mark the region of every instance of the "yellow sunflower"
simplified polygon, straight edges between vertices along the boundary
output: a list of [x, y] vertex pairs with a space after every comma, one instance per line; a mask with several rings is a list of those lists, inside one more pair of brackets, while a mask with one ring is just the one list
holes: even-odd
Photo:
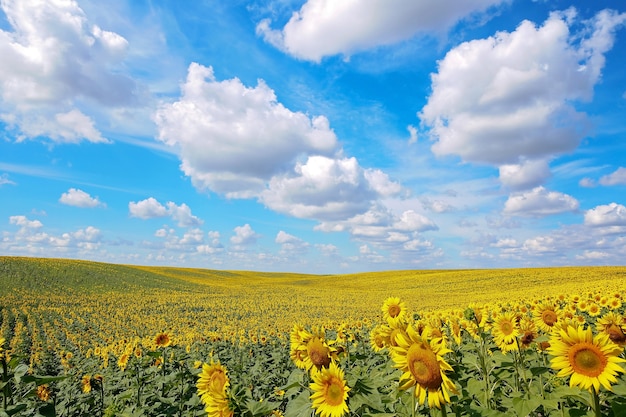
[[520, 335], [519, 344], [520, 342], [520, 348], [524, 349], [528, 349], [538, 336], [537, 330], [534, 321], [529, 318], [524, 317], [519, 323]]
[[594, 336], [590, 327], [586, 328], [579, 326], [571, 326], [564, 330], [561, 330], [551, 338], [548, 353], [555, 357], [551, 359], [551, 367], [558, 371], [557, 377], [570, 377], [569, 385], [578, 387], [591, 391], [592, 386], [596, 393], [600, 391], [600, 385], [604, 386], [607, 390], [611, 391], [611, 384], [617, 382], [616, 374], [626, 372], [619, 364], [626, 361], [618, 356], [623, 351], [620, 347], [610, 341], [609, 336], [605, 334], [599, 334]]
[[499, 349], [504, 353], [516, 350], [518, 351], [517, 338], [521, 333], [516, 318], [516, 313], [511, 311], [512, 312], [505, 312], [500, 314], [493, 324], [491, 331], [495, 342]]
[[626, 318], [623, 316], [614, 312], [609, 312], [597, 320], [596, 325], [596, 329], [601, 333], [607, 334], [610, 340], [622, 347], [626, 346], [626, 336], [625, 332], [626, 326]]
[[399, 297], [390, 297], [385, 300], [381, 309], [383, 313], [383, 318], [392, 326], [399, 322], [406, 320], [407, 311], [407, 307], [405, 303], [401, 301]]
[[91, 375], [84, 375], [81, 380], [82, 391], [85, 393], [87, 393], [91, 392], [92, 388], [91, 383]]
[[333, 361], [328, 368], [323, 368], [320, 370], [313, 370], [311, 377], [313, 382], [310, 385], [312, 392], [311, 398], [312, 402], [312, 407], [320, 417], [340, 417], [349, 412], [346, 401], [350, 390], [345, 380], [343, 372]]
[[156, 346], [166, 347], [170, 345], [171, 341], [167, 333], [162, 332], [162, 333], [157, 334], [155, 337], [154, 342]]
[[229, 385], [229, 380], [227, 374], [227, 369], [219, 363], [214, 363], [212, 360], [210, 364], [203, 363], [201, 372], [198, 376], [198, 380], [196, 384], [198, 394], [204, 402], [204, 397], [214, 392], [217, 393], [223, 393]]
[[306, 354], [303, 360], [306, 365], [305, 369], [309, 370], [314, 367], [318, 369], [323, 368], [321, 367], [327, 368], [332, 361], [336, 361], [338, 359], [337, 354], [337, 349], [332, 346], [322, 338], [314, 335], [306, 344]]
[[554, 326], [557, 324], [560, 318], [560, 315], [557, 309], [553, 304], [549, 303], [541, 303], [533, 308], [533, 315], [535, 323], [538, 329], [548, 333], [552, 331]]
[[385, 336], [382, 324], [381, 326], [377, 326], [372, 329], [370, 333], [370, 345], [375, 352], [379, 352], [385, 348], [388, 344], [385, 340]]
[[230, 384], [227, 374], [227, 369], [219, 363], [214, 363], [212, 360], [210, 364], [203, 363], [201, 373], [198, 375], [197, 392], [206, 408], [204, 409], [209, 417], [232, 417], [234, 413], [230, 408], [227, 390]]
[[407, 389], [415, 385], [414, 394], [420, 404], [428, 403], [429, 407], [441, 408], [442, 404], [450, 403], [450, 394], [458, 392], [453, 382], [445, 375], [445, 371], [452, 371], [451, 367], [442, 356], [451, 351], [445, 347], [445, 344], [436, 339], [431, 341], [424, 335], [419, 335], [412, 325], [408, 325], [406, 335], [401, 335], [397, 337], [398, 346], [391, 347], [391, 355], [396, 367], [403, 371], [400, 381], [400, 389]]

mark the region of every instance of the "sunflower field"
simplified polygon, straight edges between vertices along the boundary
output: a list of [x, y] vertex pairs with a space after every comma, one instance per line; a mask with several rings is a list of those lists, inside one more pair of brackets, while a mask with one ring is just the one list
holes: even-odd
[[208, 416], [285, 417], [398, 416], [626, 416], [626, 267], [581, 267], [496, 270], [394, 271], [345, 275], [315, 275], [132, 266], [57, 259], [0, 257], [0, 416]]

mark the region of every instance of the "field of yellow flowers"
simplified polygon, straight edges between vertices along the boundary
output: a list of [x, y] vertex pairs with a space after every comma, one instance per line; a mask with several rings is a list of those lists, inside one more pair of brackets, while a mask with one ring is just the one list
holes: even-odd
[[626, 416], [626, 306], [626, 267], [584, 267], [535, 269], [392, 271], [346, 275], [315, 275], [132, 266], [57, 259], [0, 257], [0, 415], [51, 416], [313, 416], [330, 417], [353, 416]]

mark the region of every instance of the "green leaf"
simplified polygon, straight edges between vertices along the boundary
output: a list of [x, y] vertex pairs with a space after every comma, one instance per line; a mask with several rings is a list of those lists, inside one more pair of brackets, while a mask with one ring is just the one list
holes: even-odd
[[619, 396], [626, 397], [626, 384], [622, 383], [612, 386], [612, 392], [617, 395]]
[[531, 367], [530, 370], [533, 376], [535, 376], [540, 375], [545, 373], [550, 372], [551, 368], [542, 366], [539, 366], [535, 367]]
[[55, 404], [46, 404], [38, 409], [38, 413], [42, 415], [44, 417], [56, 417], [56, 411], [54, 405]]
[[615, 401], [611, 402], [611, 408], [613, 412], [614, 417], [626, 417], [626, 400], [624, 399], [620, 399], [620, 401]]
[[306, 388], [299, 396], [289, 402], [286, 408], [285, 417], [300, 417], [311, 416], [313, 411], [312, 404], [310, 400], [311, 392]]
[[541, 405], [541, 399], [537, 398], [533, 398], [529, 399], [525, 398], [513, 398], [512, 401], [513, 407], [517, 415], [522, 416], [526, 416], [533, 412], [537, 408]]
[[254, 399], [248, 399], [245, 404], [245, 408], [255, 417], [260, 417], [268, 415], [273, 410], [277, 407], [280, 403], [268, 401], [263, 401], [263, 402], [252, 400]]

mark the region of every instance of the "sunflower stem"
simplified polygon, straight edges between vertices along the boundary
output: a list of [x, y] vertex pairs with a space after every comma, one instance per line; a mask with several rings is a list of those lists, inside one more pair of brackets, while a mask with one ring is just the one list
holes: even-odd
[[594, 413], [596, 417], [601, 417], [599, 396], [596, 390], [592, 388], [592, 393], [593, 403]]
[[445, 404], [442, 404], [441, 411], [442, 417], [447, 417], [447, 412]]
[[417, 386], [414, 386], [414, 388], [413, 392], [411, 396], [412, 401], [411, 402], [411, 416], [414, 417], [415, 417], [416, 406], [415, 397], [416, 393], [415, 391]]

